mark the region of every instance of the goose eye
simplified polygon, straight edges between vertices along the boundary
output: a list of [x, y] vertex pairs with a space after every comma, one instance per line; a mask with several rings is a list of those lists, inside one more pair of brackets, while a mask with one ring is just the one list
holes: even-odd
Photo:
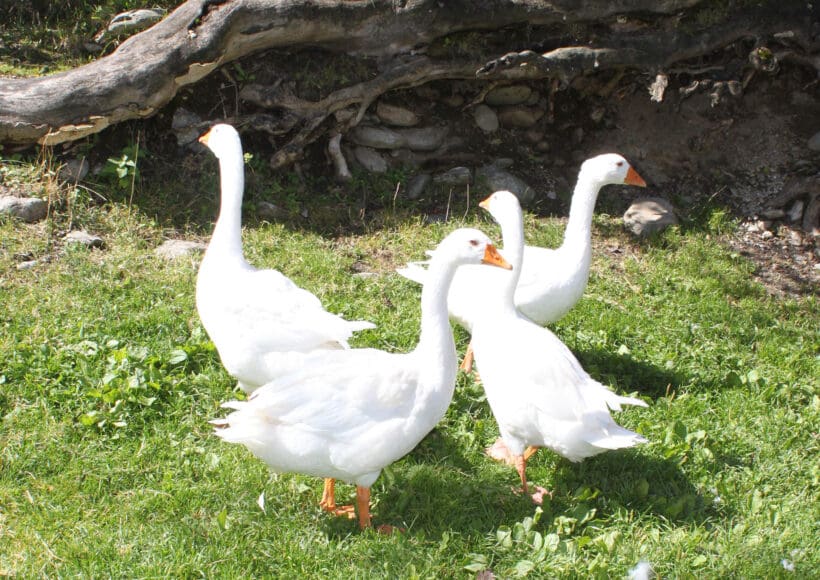
[[478, 246], [479, 244], [478, 240], [472, 239], [469, 242], [471, 246]]
[[622, 167], [623, 166], [623, 162], [621, 161], [619, 161], [615, 164], [619, 167]]

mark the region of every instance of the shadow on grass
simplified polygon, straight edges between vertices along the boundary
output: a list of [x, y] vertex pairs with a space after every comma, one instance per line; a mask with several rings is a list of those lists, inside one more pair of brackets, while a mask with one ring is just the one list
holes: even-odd
[[628, 355], [624, 355], [601, 349], [593, 349], [584, 351], [573, 351], [583, 368], [596, 380], [617, 389], [620, 393], [636, 391], [641, 394], [656, 399], [664, 396], [670, 391], [678, 390], [682, 385], [688, 382], [689, 378], [681, 373], [662, 368], [649, 363], [637, 360]]
[[[387, 524], [404, 528], [408, 534], [439, 538], [447, 531], [473, 536], [491, 534], [501, 526], [510, 526], [533, 514], [536, 506], [519, 491], [519, 479], [513, 467], [496, 463], [486, 457], [469, 458], [455, 450], [455, 443], [442, 445], [435, 442], [436, 457], [428, 450], [421, 463], [414, 454], [400, 465], [387, 469], [372, 487], [372, 508], [374, 525]], [[553, 492], [553, 499], [544, 499], [542, 525], [549, 529], [553, 518], [567, 516], [592, 508], [596, 510], [596, 519], [605, 521], [622, 509], [656, 518], [673, 526], [695, 523], [700, 524], [710, 519], [731, 517], [722, 505], [720, 512], [712, 497], [704, 497], [687, 478], [676, 460], [649, 457], [636, 450], [624, 450], [605, 453], [574, 464], [547, 450], [541, 450], [530, 460], [527, 473], [530, 486], [539, 485]], [[329, 536], [341, 538], [351, 533], [350, 523], [328, 520], [324, 530]]]

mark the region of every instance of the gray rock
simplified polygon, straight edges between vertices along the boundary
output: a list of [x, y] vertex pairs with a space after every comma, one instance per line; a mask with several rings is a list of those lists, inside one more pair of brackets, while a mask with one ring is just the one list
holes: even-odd
[[466, 167], [455, 167], [445, 172], [437, 175], [433, 177], [433, 181], [438, 184], [451, 185], [466, 185], [472, 182], [472, 173], [470, 169]]
[[422, 195], [432, 179], [431, 175], [427, 173], [419, 173], [421, 174], [414, 175], [408, 182], [406, 186], [406, 198], [412, 200], [418, 199]]
[[603, 119], [607, 110], [603, 107], [594, 107], [590, 112], [589, 116], [592, 121], [596, 124], [600, 123]]
[[499, 169], [509, 169], [515, 164], [515, 160], [511, 158], [496, 158], [490, 165]]
[[256, 212], [257, 216], [263, 219], [272, 220], [280, 219], [286, 216], [287, 212], [275, 204], [265, 201], [261, 201], [256, 204]]
[[376, 114], [381, 121], [389, 125], [404, 127], [412, 127], [416, 125], [420, 122], [420, 117], [413, 112], [405, 108], [388, 104], [379, 101], [376, 108]]
[[154, 254], [159, 257], [169, 260], [174, 260], [180, 258], [189, 256], [195, 253], [204, 251], [207, 247], [205, 243], [185, 240], [167, 240], [154, 250]]
[[488, 92], [484, 99], [485, 103], [492, 106], [506, 106], [523, 104], [528, 100], [532, 92], [531, 87], [524, 85], [511, 85], [496, 88]]
[[781, 219], [785, 216], [785, 212], [781, 209], [774, 208], [776, 209], [768, 209], [760, 212], [760, 216], [766, 219], [772, 220], [775, 219]]
[[191, 143], [195, 143], [201, 132], [200, 128], [202, 120], [200, 116], [182, 107], [178, 107], [174, 113], [171, 126], [180, 147]]
[[476, 176], [477, 181], [484, 184], [490, 192], [505, 190], [513, 192], [518, 198], [521, 204], [525, 206], [533, 202], [535, 198], [536, 194], [535, 190], [520, 178], [499, 167], [498, 164], [492, 164], [477, 169]]
[[812, 196], [803, 214], [802, 230], [805, 232], [816, 236], [820, 234], [820, 195]]
[[794, 223], [801, 221], [805, 204], [803, 200], [796, 200], [788, 211], [787, 216], [789, 222]]
[[406, 146], [406, 139], [395, 130], [382, 127], [368, 126], [358, 126], [348, 133], [348, 139], [357, 145], [379, 149], [398, 149]]
[[149, 27], [163, 18], [166, 11], [159, 9], [135, 9], [118, 14], [111, 19], [106, 29], [105, 29], [94, 37], [94, 42], [101, 43], [108, 37], [124, 34], [131, 34]]
[[439, 148], [444, 142], [449, 132], [448, 126], [432, 126], [428, 127], [415, 129], [406, 129], [400, 130], [400, 134], [404, 137], [406, 145], [409, 149], [416, 151], [433, 151]]
[[817, 132], [808, 140], [807, 145], [810, 150], [820, 152], [820, 132]]
[[48, 207], [46, 202], [38, 198], [7, 196], [0, 196], [0, 214], [7, 214], [24, 221], [30, 223], [42, 220], [46, 217]]
[[86, 177], [90, 169], [90, 164], [84, 156], [83, 158], [75, 158], [68, 161], [61, 167], [58, 173], [58, 178], [63, 181], [71, 183], [77, 183]]
[[502, 126], [514, 128], [529, 128], [536, 124], [540, 120], [544, 113], [542, 109], [533, 107], [517, 106], [503, 108], [498, 114], [499, 121]]
[[662, 198], [648, 198], [638, 199], [628, 208], [623, 217], [625, 227], [634, 234], [638, 236], [647, 236], [653, 233], [661, 231], [671, 225], [677, 224], [678, 220], [675, 214], [674, 209], [670, 202]]
[[90, 234], [83, 230], [74, 230], [65, 235], [64, 240], [66, 244], [79, 244], [84, 245], [90, 248], [104, 248], [104, 240], [98, 236]]
[[376, 149], [395, 149], [408, 148], [415, 151], [434, 151], [440, 146], [448, 135], [449, 129], [443, 126], [439, 127], [435, 126], [420, 128], [391, 129], [382, 127], [366, 126], [358, 126], [348, 134], [348, 138], [355, 144]]
[[26, 270], [31, 269], [39, 263], [39, 261], [37, 260], [29, 260], [17, 264], [16, 268], [18, 269], [16, 270]]
[[383, 173], [387, 171], [388, 165], [385, 159], [373, 148], [361, 146], [358, 146], [353, 149], [354, 156], [357, 162], [368, 171], [372, 173]]
[[477, 126], [485, 133], [492, 133], [498, 130], [499, 126], [499, 122], [498, 117], [494, 110], [484, 104], [479, 104], [473, 111], [473, 115]]

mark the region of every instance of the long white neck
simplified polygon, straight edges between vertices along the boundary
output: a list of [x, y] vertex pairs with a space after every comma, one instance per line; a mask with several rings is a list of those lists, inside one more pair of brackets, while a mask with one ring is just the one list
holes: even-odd
[[504, 257], [512, 267], [512, 271], [501, 270], [496, 276], [502, 276], [504, 281], [501, 290], [500, 300], [491, 302], [490, 306], [496, 305], [505, 312], [517, 312], [514, 302], [515, 291], [519, 281], [523, 263], [524, 245], [524, 237], [523, 214], [519, 211], [515, 217], [511, 216], [502, 223], [502, 235], [504, 247]]
[[572, 198], [568, 222], [561, 251], [570, 252], [577, 257], [578, 261], [589, 260], [591, 256], [591, 228], [593, 213], [601, 183], [582, 171], [579, 175]]
[[430, 266], [427, 282], [423, 286], [421, 297], [421, 313], [420, 336], [418, 344], [415, 351], [424, 353], [426, 357], [435, 358], [428, 363], [449, 372], [450, 368], [455, 372], [456, 360], [456, 351], [447, 306], [447, 299], [449, 288], [455, 274], [457, 266], [451, 263], [439, 262], [434, 260]]
[[229, 156], [219, 157], [221, 198], [219, 214], [209, 247], [214, 249], [221, 253], [237, 254], [242, 255], [241, 228], [241, 212], [244, 187], [244, 161], [241, 150]]

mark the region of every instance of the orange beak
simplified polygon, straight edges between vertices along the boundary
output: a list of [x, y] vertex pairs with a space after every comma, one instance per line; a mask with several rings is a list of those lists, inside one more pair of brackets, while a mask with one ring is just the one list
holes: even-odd
[[489, 211], [489, 203], [492, 196], [493, 195], [491, 195], [479, 203], [479, 206], [484, 209]]
[[646, 183], [642, 177], [631, 167], [629, 167], [624, 183], [630, 185], [642, 187], [646, 187]]
[[497, 266], [508, 270], [512, 270], [512, 266], [502, 257], [498, 251], [492, 244], [488, 244], [486, 247], [483, 259], [483, 263]]
[[204, 145], [207, 146], [211, 130], [210, 129], [204, 133], [200, 136], [198, 137], [198, 141]]

